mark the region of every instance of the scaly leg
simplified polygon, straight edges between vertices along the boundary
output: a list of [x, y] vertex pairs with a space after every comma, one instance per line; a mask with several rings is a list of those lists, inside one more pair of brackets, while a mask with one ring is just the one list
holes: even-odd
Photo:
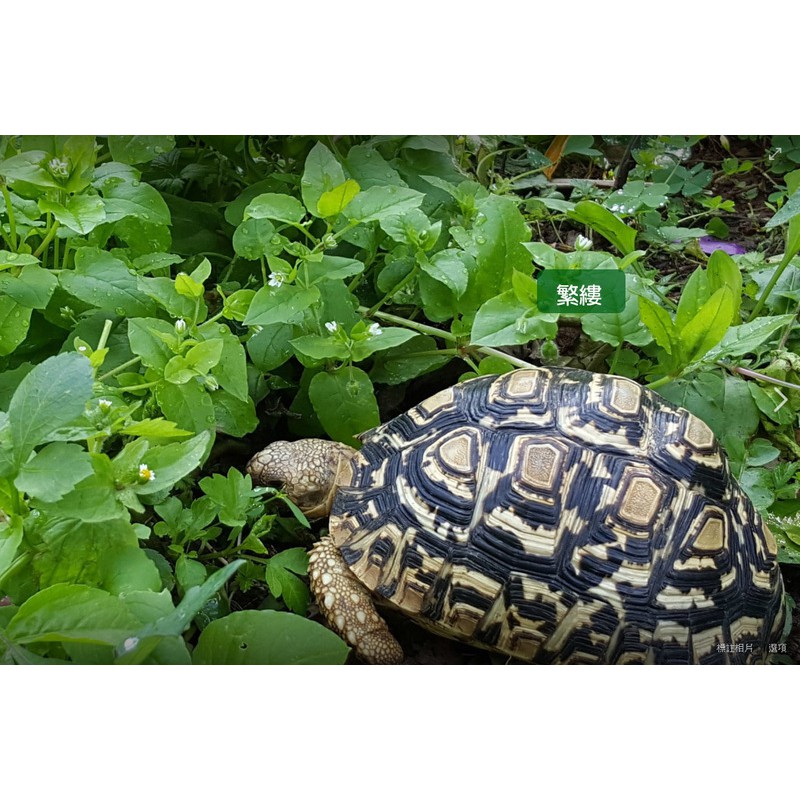
[[325, 535], [312, 549], [309, 559], [309, 574], [311, 587], [322, 613], [330, 625], [349, 644], [353, 646], [358, 656], [367, 663], [382, 664], [394, 664], [403, 662], [403, 651], [376, 610], [370, 593], [356, 578], [349, 569], [340, 552], [329, 537]]

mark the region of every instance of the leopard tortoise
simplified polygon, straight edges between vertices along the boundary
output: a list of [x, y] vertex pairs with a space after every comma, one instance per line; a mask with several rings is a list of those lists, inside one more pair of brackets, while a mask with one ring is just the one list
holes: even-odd
[[310, 518], [330, 514], [329, 533], [313, 547], [309, 567], [311, 587], [329, 624], [369, 663], [402, 662], [403, 652], [376, 610], [375, 602], [400, 610], [431, 631], [525, 661], [551, 663], [752, 663], [765, 661], [784, 624], [784, 593], [774, 538], [734, 478], [718, 442], [705, 422], [629, 379], [566, 369], [521, 369], [499, 376], [478, 377], [447, 389], [362, 436], [362, 450], [317, 439], [272, 443], [252, 459], [247, 468], [259, 484], [281, 484]]

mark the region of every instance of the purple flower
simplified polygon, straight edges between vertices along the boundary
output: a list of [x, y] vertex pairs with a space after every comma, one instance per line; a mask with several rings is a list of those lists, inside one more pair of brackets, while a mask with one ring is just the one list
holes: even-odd
[[699, 245], [702, 251], [708, 255], [718, 250], [722, 250], [730, 255], [738, 255], [746, 253], [746, 248], [739, 244], [735, 243], [722, 241], [709, 236], [699, 238]]

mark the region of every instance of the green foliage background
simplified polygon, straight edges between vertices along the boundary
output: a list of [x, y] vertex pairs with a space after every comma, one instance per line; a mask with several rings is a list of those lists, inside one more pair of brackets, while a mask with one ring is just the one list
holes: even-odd
[[[608, 186], [627, 142], [621, 137], [570, 136], [560, 158], [604, 177], [560, 183], [546, 177], [548, 137], [328, 137], [0, 136], [0, 598], [0, 661], [22, 663], [342, 663], [349, 648], [309, 618], [305, 550], [313, 540], [304, 517], [280, 491], [254, 487], [242, 467], [259, 446], [281, 436], [325, 436], [358, 446], [354, 436], [452, 381], [543, 363], [612, 372], [639, 380], [702, 417], [722, 440], [737, 478], [771, 523], [785, 564], [800, 563], [797, 486], [800, 343], [795, 324], [800, 303], [800, 154], [795, 136], [755, 139], [761, 158], [726, 157], [715, 170], [697, 159], [702, 137], [637, 137], [632, 171], [618, 190]], [[624, 274], [629, 298], [619, 314], [542, 314], [537, 305], [537, 275], [548, 269], [617, 270]], [[702, 237], [734, 238], [729, 223], [749, 190], [737, 191], [736, 202], [713, 191], [719, 181], [734, 186], [756, 170], [767, 174], [774, 190], [764, 200], [758, 235], [741, 254], [704, 253]]]

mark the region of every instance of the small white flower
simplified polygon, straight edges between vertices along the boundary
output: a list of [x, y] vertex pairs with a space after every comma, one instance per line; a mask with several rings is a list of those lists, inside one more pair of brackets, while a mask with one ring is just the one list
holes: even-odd
[[181, 318], [176, 321], [174, 325], [175, 329], [178, 334], [182, 334], [186, 332], [187, 325], [184, 319]]
[[336, 321], [325, 322], [325, 327], [331, 334], [337, 331], [339, 326]]
[[98, 402], [99, 406], [103, 411], [107, 411], [111, 408], [112, 404], [111, 400], [104, 399], [100, 399]]
[[580, 234], [576, 238], [574, 244], [575, 250], [582, 250], [580, 251], [588, 250], [592, 248], [593, 244], [592, 240]]
[[58, 158], [53, 158], [48, 163], [48, 168], [55, 177], [65, 178], [69, 176], [69, 163], [65, 160]]
[[627, 209], [627, 213], [631, 214], [634, 213], [634, 209], [635, 208], [631, 207]]
[[155, 480], [155, 472], [148, 467], [145, 463], [139, 464], [139, 477], [145, 480], [150, 481]]
[[368, 327], [368, 332], [370, 336], [378, 336], [383, 333], [382, 329], [378, 323], [373, 323]]
[[268, 279], [268, 285], [274, 287], [278, 287], [282, 285], [285, 280], [285, 276], [281, 273], [271, 272]]

